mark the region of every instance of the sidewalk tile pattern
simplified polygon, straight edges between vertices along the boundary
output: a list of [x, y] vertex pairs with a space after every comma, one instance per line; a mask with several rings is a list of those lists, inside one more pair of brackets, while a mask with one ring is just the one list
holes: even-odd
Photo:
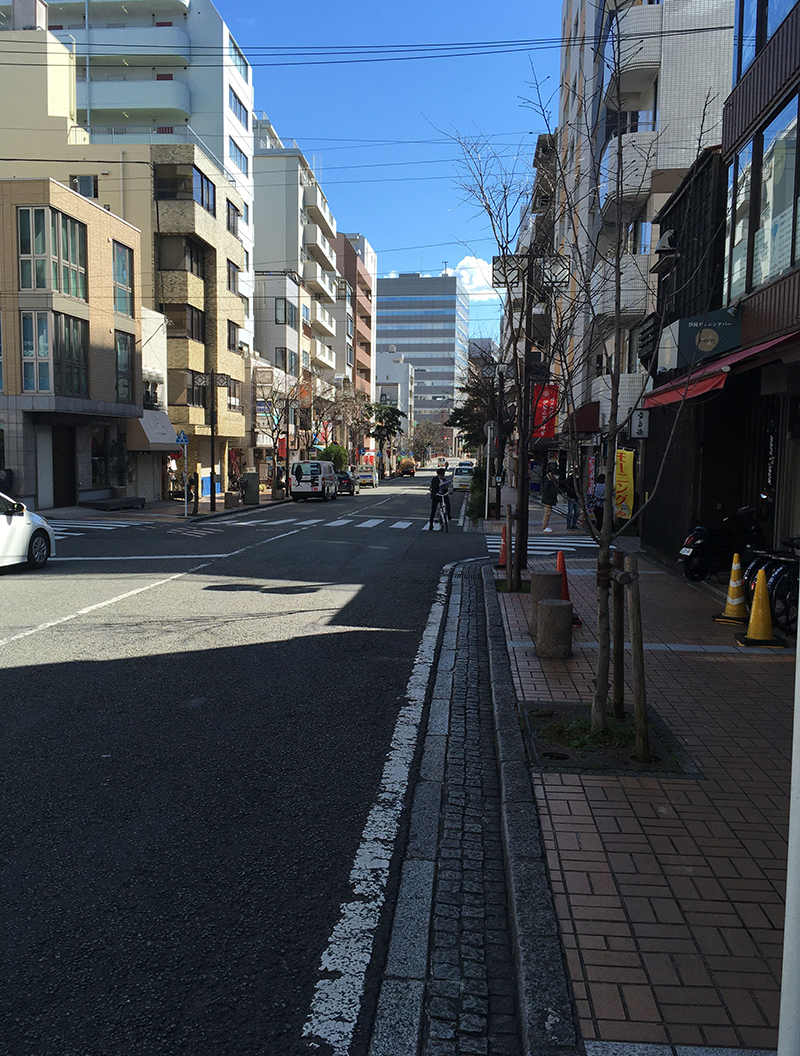
[[[701, 778], [532, 771], [554, 894], [583, 1037], [602, 1041], [758, 1049], [776, 1047], [787, 843], [794, 652], [753, 651], [739, 655], [666, 649], [645, 653], [648, 701], [701, 770]], [[568, 661], [539, 661], [527, 630], [528, 595], [500, 595], [513, 674], [519, 700], [547, 703], [591, 701], [596, 656], [594, 576], [585, 574], [569, 577], [571, 599], [586, 622], [574, 635], [574, 656]], [[720, 606], [708, 595], [640, 558], [644, 636], [646, 644], [731, 646], [731, 629], [714, 624], [710, 617]], [[569, 570], [591, 572], [593, 561], [570, 558]], [[627, 700], [633, 699], [627, 670]]]
[[479, 645], [486, 640], [480, 567], [465, 565], [456, 573], [462, 577], [462, 607], [458, 630], [437, 863], [422, 1049], [423, 1056], [459, 1056], [469, 1054], [488, 1056], [521, 1056], [515, 992], [513, 959], [507, 913], [507, 895], [501, 839], [499, 786], [493, 730], [488, 655]]

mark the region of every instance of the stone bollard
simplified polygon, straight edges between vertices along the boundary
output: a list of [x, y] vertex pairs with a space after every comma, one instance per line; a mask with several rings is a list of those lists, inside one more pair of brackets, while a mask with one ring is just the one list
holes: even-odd
[[538, 602], [544, 599], [561, 599], [562, 577], [560, 572], [553, 571], [549, 572], [531, 572], [530, 608], [528, 617], [529, 631], [532, 638], [537, 639]]
[[536, 640], [536, 648], [537, 656], [544, 659], [568, 659], [572, 654], [573, 605], [568, 601], [545, 599], [538, 602], [538, 634]]

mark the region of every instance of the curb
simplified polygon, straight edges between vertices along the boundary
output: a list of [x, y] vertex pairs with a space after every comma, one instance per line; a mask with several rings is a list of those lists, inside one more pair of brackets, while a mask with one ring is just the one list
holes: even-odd
[[482, 568], [493, 708], [494, 727], [501, 795], [501, 827], [510, 903], [510, 922], [517, 975], [517, 995], [525, 1056], [577, 1056], [584, 1051], [577, 1032], [571, 992], [565, 964], [541, 836], [538, 812], [530, 781], [518, 717], [516, 694], [512, 681], [501, 611], [490, 564]]

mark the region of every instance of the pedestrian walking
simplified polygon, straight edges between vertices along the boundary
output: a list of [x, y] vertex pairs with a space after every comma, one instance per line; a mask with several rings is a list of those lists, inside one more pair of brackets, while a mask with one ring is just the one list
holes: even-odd
[[542, 525], [542, 531], [546, 533], [552, 533], [553, 529], [549, 527], [549, 522], [552, 512], [553, 506], [557, 503], [558, 497], [558, 487], [556, 481], [556, 475], [555, 471], [548, 471], [543, 479], [541, 489], [541, 500], [544, 507], [544, 513]]
[[577, 491], [572, 480], [571, 475], [565, 475], [559, 483], [559, 489], [566, 498], [567, 502], [567, 509], [566, 526], [568, 530], [573, 530], [577, 529], [577, 524], [580, 511], [580, 505]]

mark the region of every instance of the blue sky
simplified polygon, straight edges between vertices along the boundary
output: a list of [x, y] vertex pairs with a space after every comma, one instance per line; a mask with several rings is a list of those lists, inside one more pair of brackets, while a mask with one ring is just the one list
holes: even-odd
[[[498, 307], [481, 293], [481, 260], [489, 261], [496, 250], [473, 204], [464, 204], [457, 183], [457, 147], [448, 136], [483, 134], [511, 151], [522, 150], [532, 157], [537, 134], [545, 130], [541, 118], [523, 103], [532, 97], [534, 73], [550, 93], [558, 87], [559, 47], [529, 47], [527, 42], [555, 42], [560, 34], [560, 5], [464, 0], [457, 4], [409, 0], [403, 4], [318, 2], [261, 5], [249, 0], [214, 0], [253, 66], [256, 109], [266, 112], [284, 142], [295, 139], [317, 173], [340, 229], [362, 233], [377, 251], [379, 274], [415, 271], [434, 275], [465, 262], [461, 277], [472, 286], [471, 329], [473, 336], [497, 336]], [[492, 41], [525, 41], [518, 51], [498, 44], [498, 54], [339, 64], [313, 64], [328, 57], [322, 49], [361, 46], [396, 47]], [[267, 53], [262, 49], [294, 49], [294, 55]]]

